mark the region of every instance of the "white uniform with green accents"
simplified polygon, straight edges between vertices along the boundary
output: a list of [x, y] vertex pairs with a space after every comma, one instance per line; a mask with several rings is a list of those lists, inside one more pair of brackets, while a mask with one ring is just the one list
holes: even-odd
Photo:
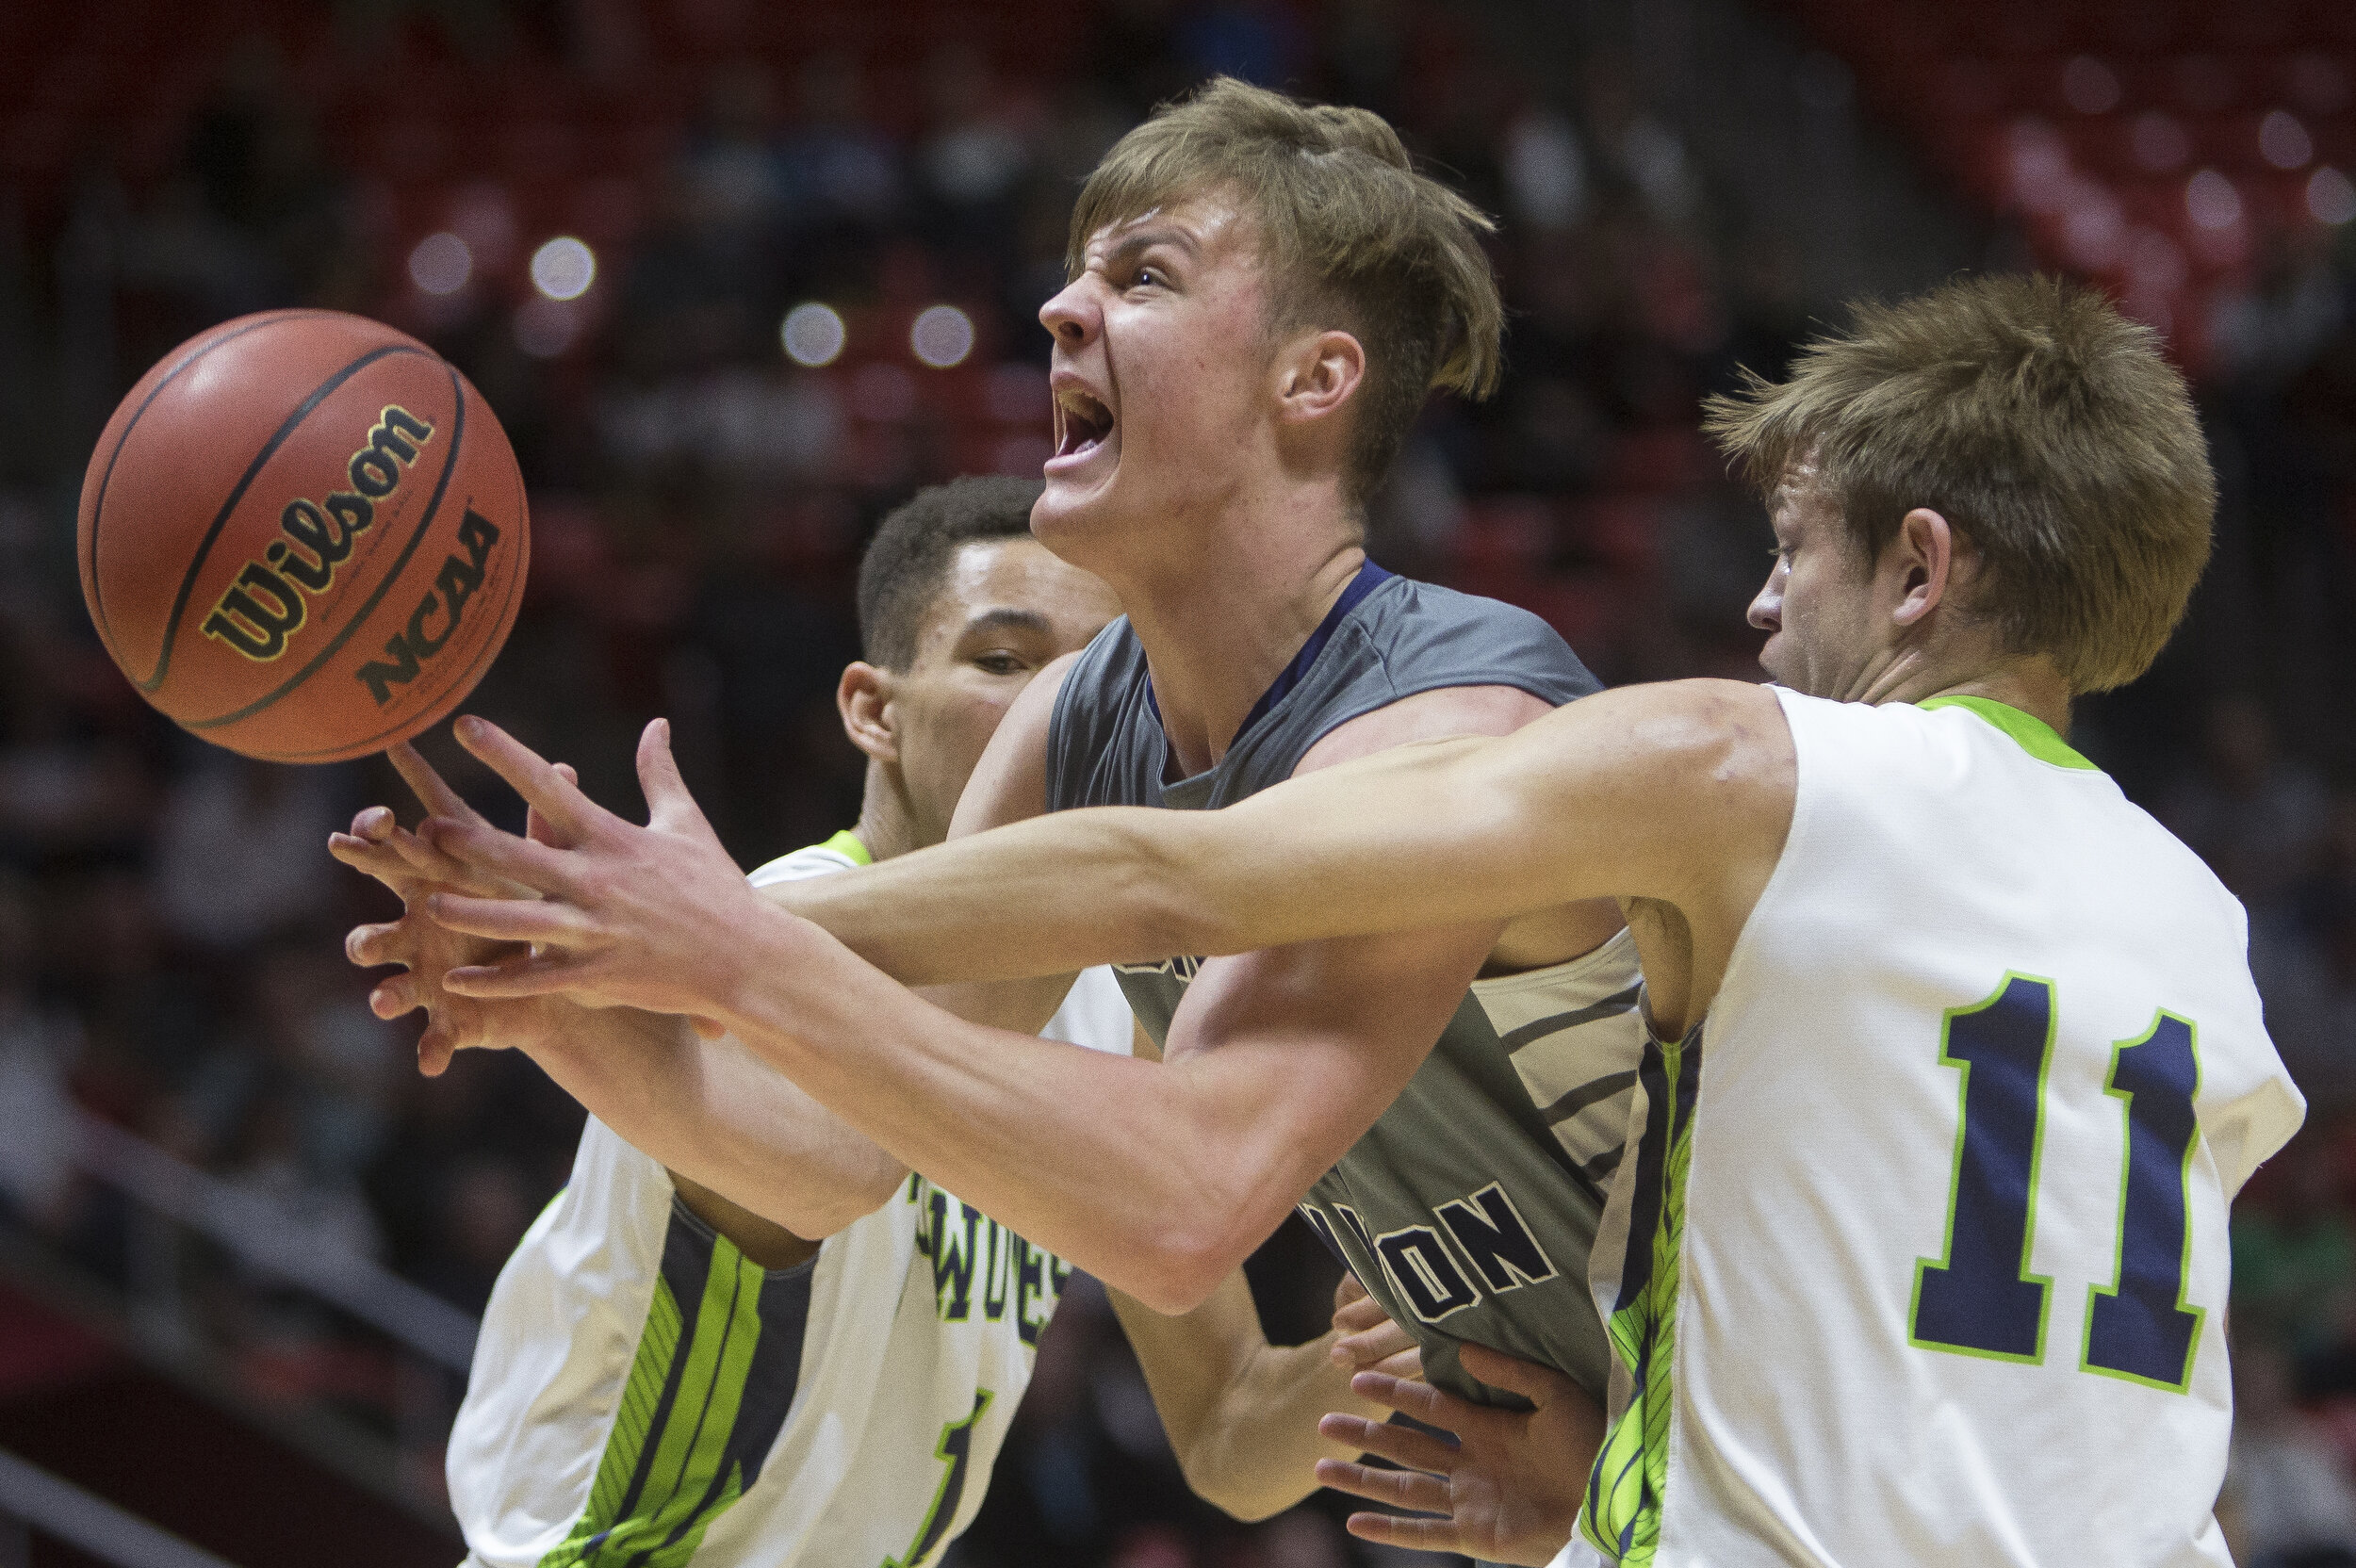
[[[568, 1186], [532, 1227], [494, 1288], [447, 1460], [448, 1487], [475, 1564], [486, 1568], [915, 1568], [934, 1562], [979, 1508], [991, 1466], [1028, 1379], [1038, 1341], [1070, 1268], [913, 1174], [884, 1206], [824, 1241], [815, 1259], [794, 1269], [763, 1271], [679, 1204], [665, 1168], [591, 1119]], [[1086, 972], [1044, 1034], [1111, 1053], [1130, 1050], [1131, 1016], [1108, 971]], [[756, 885], [849, 869], [868, 858], [857, 839], [842, 834], [760, 868]]]
[[2232, 1402], [2225, 1336], [2229, 1202], [2254, 1167], [2288, 1140], [2305, 1109], [2265, 1032], [2247, 962], [2244, 911], [2202, 864], [2041, 723], [1982, 698], [1869, 708], [1777, 692], [1797, 748], [1796, 806], [1787, 842], [1702, 1025], [1646, 1052], [1623, 1172], [1593, 1252], [1593, 1282], [1616, 1350], [1612, 1418], [1574, 1544], [1561, 1560], [1721, 1568], [1768, 1564], [2180, 1565], [2230, 1563], [2211, 1511], [2225, 1467]]

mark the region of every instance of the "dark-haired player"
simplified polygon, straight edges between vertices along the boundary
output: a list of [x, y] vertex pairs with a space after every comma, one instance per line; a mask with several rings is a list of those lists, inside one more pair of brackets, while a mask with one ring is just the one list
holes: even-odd
[[[894, 1162], [768, 1070], [732, 1056], [724, 1041], [707, 1054], [705, 1093], [737, 1102], [744, 1138], [761, 1149], [759, 1179], [744, 1185], [707, 1165], [761, 1213], [679, 1173], [592, 1117], [566, 1188], [530, 1230], [495, 1287], [447, 1461], [450, 1494], [475, 1562], [493, 1568], [660, 1560], [725, 1565], [931, 1563], [976, 1510], [1070, 1266]], [[859, 825], [755, 871], [754, 885], [838, 873], [940, 841], [963, 784], [1008, 705], [1041, 666], [1085, 644], [1117, 611], [1102, 582], [1055, 560], [1027, 536], [1037, 482], [975, 478], [925, 491], [885, 520], [861, 563], [859, 603], [867, 660], [844, 669], [837, 697], [846, 733], [870, 760]], [[1239, 1277], [1196, 1315], [1169, 1320], [1117, 1299], [1191, 1481], [1216, 1503], [1256, 1517], [1313, 1488], [1317, 1416], [1349, 1388], [1322, 1342], [1284, 1351], [1268, 1348]], [[1083, 973], [1045, 1032], [1053, 1038], [1125, 1054], [1134, 1025], [1108, 971]], [[552, 1008], [499, 1041], [543, 1054], [543, 1037], [582, 1021]], [[427, 797], [453, 803], [412, 754], [399, 760]]]
[[[1432, 737], [1507, 733], [1596, 686], [1560, 636], [1526, 612], [1390, 576], [1365, 558], [1365, 507], [1432, 386], [1484, 393], [1499, 364], [1502, 313], [1476, 210], [1413, 165], [1382, 119], [1221, 81], [1128, 133], [1088, 179], [1072, 222], [1071, 284], [1045, 305], [1060, 438], [1032, 525], [1042, 545], [1112, 584], [1128, 614], [1015, 703], [957, 809], [959, 832], [1082, 805], [1219, 808], [1286, 778]], [[1634, 951], [1614, 904], [1601, 899], [1510, 924], [1495, 921], [1139, 968], [1120, 981], [1167, 1062], [1113, 1059], [1027, 1037], [1061, 1001], [1068, 976], [959, 1000], [969, 1021], [911, 1033], [877, 1029], [817, 1060], [792, 1040], [745, 1041], [892, 1154], [1023, 1234], [1156, 1308], [1178, 1313], [1199, 1304], [1298, 1203], [1422, 1350], [1426, 1376], [1469, 1399], [1518, 1404], [1481, 1376], [1497, 1349], [1553, 1369], [1560, 1392], [1532, 1425], [1569, 1451], [1595, 1440], [1591, 1397], [1604, 1394], [1611, 1352], [1584, 1286], [1587, 1256], [1621, 1146], [1641, 1046]], [[777, 890], [827, 923], [892, 922], [851, 875]], [[1568, 1512], [1529, 1530], [1475, 1523], [1463, 1549], [1541, 1559], [1568, 1536]], [[668, 907], [686, 941], [756, 965], [766, 923], [712, 923]], [[533, 790], [564, 842], [582, 846], [588, 817], [488, 741], [468, 739]], [[513, 974], [467, 979], [469, 991], [571, 982], [554, 948]], [[663, 868], [665, 845], [691, 858], [713, 845], [656, 834], [634, 869], [684, 890], [685, 867]], [[414, 975], [390, 983], [385, 1009], [440, 1000]], [[706, 1108], [683, 1095], [663, 1111], [689, 1144]], [[363, 936], [362, 957], [408, 962], [404, 936]], [[658, 739], [641, 754], [649, 779], [670, 777]]]

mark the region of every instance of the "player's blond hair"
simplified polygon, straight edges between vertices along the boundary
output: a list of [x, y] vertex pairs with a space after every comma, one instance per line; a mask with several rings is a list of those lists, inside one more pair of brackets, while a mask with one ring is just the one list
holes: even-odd
[[1356, 335], [1366, 354], [1350, 473], [1352, 498], [1363, 498], [1387, 471], [1430, 391], [1438, 387], [1479, 398], [1493, 390], [1499, 369], [1504, 311], [1481, 239], [1494, 223], [1455, 191], [1416, 171], [1395, 130], [1378, 115], [1360, 108], [1312, 105], [1222, 76], [1183, 100], [1162, 106], [1112, 147], [1086, 183], [1072, 214], [1067, 257], [1070, 275], [1080, 275], [1088, 238], [1102, 229], [1194, 195], [1231, 194], [1258, 223], [1271, 279], [1272, 332], [1333, 326]]
[[1811, 459], [1840, 503], [1851, 539], [1874, 561], [1910, 509], [1937, 510], [1978, 550], [1986, 576], [1968, 609], [1995, 622], [2011, 650], [2050, 655], [2077, 693], [2103, 691], [2130, 681], [2149, 667], [2178, 622], [2209, 555], [2217, 487], [2188, 389], [2151, 329], [2124, 318], [2098, 290], [2051, 278], [2012, 275], [1962, 279], [1900, 303], [1860, 305], [1849, 334], [1820, 336], [1803, 350], [1788, 381], [1773, 384], [1752, 374], [1739, 392], [1708, 400], [1704, 427], [1767, 494], [1800, 462]]

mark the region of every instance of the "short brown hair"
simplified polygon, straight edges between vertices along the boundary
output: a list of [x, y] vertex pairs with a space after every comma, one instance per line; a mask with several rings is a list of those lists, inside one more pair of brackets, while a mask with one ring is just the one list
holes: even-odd
[[2143, 673], [2178, 623], [2209, 553], [2217, 488], [2184, 379], [2165, 360], [2157, 334], [2122, 317], [2098, 290], [2053, 278], [2012, 275], [1962, 279], [1897, 304], [1860, 304], [1849, 334], [1821, 336], [1804, 348], [1788, 381], [1773, 384], [1753, 374], [1739, 392], [1708, 400], [1704, 428], [1767, 494], [1801, 461], [1811, 459], [1841, 507], [1849, 536], [1875, 561], [1911, 508], [1941, 513], [1979, 551], [1985, 577], [1970, 609], [1995, 621], [2010, 649], [2050, 655], [2077, 693], [2109, 690]]
[[957, 552], [967, 545], [1029, 536], [1030, 512], [1043, 490], [1043, 481], [1005, 476], [967, 476], [922, 490], [884, 518], [862, 554], [856, 588], [856, 607], [864, 659], [882, 668], [904, 672], [912, 664], [923, 627], [933, 610]]
[[1481, 238], [1494, 223], [1457, 193], [1415, 171], [1398, 135], [1383, 118], [1364, 109], [1310, 104], [1221, 76], [1186, 99], [1162, 106], [1113, 146], [1087, 181], [1072, 215], [1067, 256], [1070, 275], [1081, 273], [1088, 237], [1104, 228], [1208, 189], [1231, 190], [1256, 215], [1274, 280], [1272, 330], [1335, 325], [1358, 337], [1367, 355], [1350, 477], [1352, 498], [1364, 498], [1385, 474], [1432, 388], [1482, 397], [1495, 387], [1499, 367], [1503, 316], [1497, 286]]

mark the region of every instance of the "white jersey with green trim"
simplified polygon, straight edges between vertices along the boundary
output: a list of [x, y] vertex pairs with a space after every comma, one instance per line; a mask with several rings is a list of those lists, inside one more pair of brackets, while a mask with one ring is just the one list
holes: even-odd
[[2226, 1463], [2232, 1396], [2225, 1333], [2229, 1203], [2254, 1168], [2290, 1138], [2305, 1109], [2263, 1027], [2241, 906], [2193, 855], [2034, 717], [1981, 698], [1869, 708], [1777, 692], [1798, 758], [1790, 835], [1705, 1019], [1685, 1039], [1647, 1047], [1619, 1182], [1593, 1252], [1593, 1282], [1616, 1351], [1610, 1428], [1573, 1545], [1560, 1560], [1701, 1568], [1906, 1563], [2146, 1568], [2231, 1563], [2212, 1512]]
[[[451, 1503], [479, 1568], [915, 1568], [933, 1563], [974, 1514], [1070, 1267], [913, 1173], [883, 1206], [823, 1241], [816, 1257], [794, 1269], [762, 1270], [680, 1204], [666, 1169], [591, 1118], [568, 1185], [533, 1224], [499, 1277], [446, 1461]], [[1107, 970], [1082, 974], [1045, 1035], [1110, 1053], [1131, 1050], [1131, 1014]], [[842, 834], [755, 871], [756, 885], [850, 869], [867, 858], [857, 839]]]

